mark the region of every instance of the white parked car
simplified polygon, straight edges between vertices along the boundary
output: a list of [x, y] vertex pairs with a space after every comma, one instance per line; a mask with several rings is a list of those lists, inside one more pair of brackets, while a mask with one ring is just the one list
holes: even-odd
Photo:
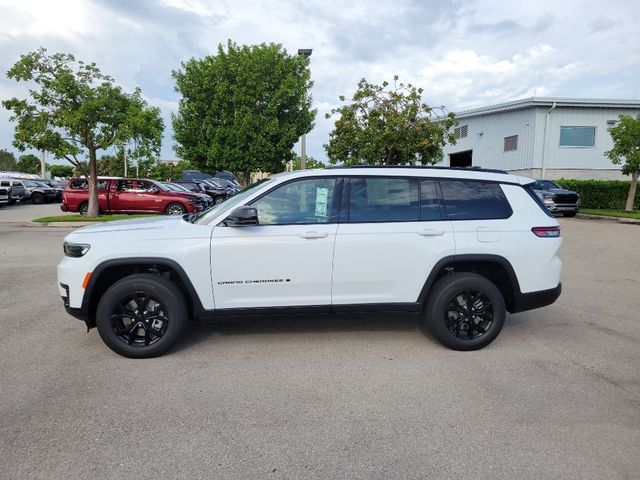
[[461, 351], [481, 348], [493, 341], [503, 327], [506, 312], [518, 312], [551, 304], [561, 295], [561, 262], [556, 254], [562, 242], [558, 221], [551, 216], [532, 189], [533, 180], [494, 171], [431, 167], [368, 167], [302, 171], [279, 174], [200, 214], [118, 221], [81, 228], [64, 238], [64, 258], [58, 265], [58, 285], [68, 312], [97, 328], [103, 340], [112, 350], [129, 357], [158, 356], [172, 347], [184, 330], [188, 319], [276, 313], [353, 312], [412, 312], [422, 319], [442, 344]]

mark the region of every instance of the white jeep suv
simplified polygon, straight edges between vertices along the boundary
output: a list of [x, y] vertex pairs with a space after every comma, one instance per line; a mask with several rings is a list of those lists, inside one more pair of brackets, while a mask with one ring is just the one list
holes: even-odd
[[560, 296], [561, 261], [556, 254], [562, 242], [559, 225], [531, 188], [533, 180], [496, 171], [434, 167], [353, 167], [280, 173], [200, 214], [118, 221], [81, 228], [66, 237], [64, 243], [65, 256], [58, 266], [59, 289], [68, 312], [86, 322], [89, 328], [96, 326], [104, 342], [116, 352], [129, 357], [156, 357], [171, 348], [185, 329], [188, 319], [277, 313], [281, 314], [365, 312], [369, 315], [393, 312], [407, 312], [417, 314], [441, 343], [456, 350], [480, 349], [494, 340], [502, 328], [506, 312], [518, 312], [551, 304]]

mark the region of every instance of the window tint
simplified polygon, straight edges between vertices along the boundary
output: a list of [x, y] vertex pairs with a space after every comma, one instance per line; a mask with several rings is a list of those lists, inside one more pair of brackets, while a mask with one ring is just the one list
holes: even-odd
[[392, 177], [372, 177], [368, 178], [350, 178], [349, 222], [378, 222], [415, 221], [419, 220], [420, 212], [420, 205], [418, 191], [418, 179], [411, 179]]
[[135, 191], [135, 184], [134, 180], [118, 180], [117, 183], [116, 190], [122, 192], [131, 192]]
[[510, 206], [499, 184], [479, 181], [441, 179], [440, 184], [443, 196], [447, 218], [451, 220], [496, 219], [508, 218], [512, 213]]
[[318, 178], [291, 182], [276, 188], [254, 202], [253, 206], [257, 208], [259, 223], [265, 225], [308, 224], [317, 223], [326, 223], [330, 221], [331, 208], [336, 179]]
[[595, 145], [595, 127], [571, 126], [560, 126], [560, 146], [569, 146], [592, 147]]
[[420, 220], [441, 220], [441, 208], [435, 180], [422, 180], [420, 184]]

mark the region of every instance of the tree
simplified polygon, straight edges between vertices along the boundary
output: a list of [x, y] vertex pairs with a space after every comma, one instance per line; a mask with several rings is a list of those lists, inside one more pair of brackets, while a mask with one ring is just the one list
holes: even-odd
[[41, 173], [41, 164], [39, 158], [32, 154], [25, 155], [20, 156], [16, 165], [16, 171], [20, 172], [32, 174], [36, 174]]
[[[305, 165], [306, 169], [321, 169], [327, 166], [323, 163], [313, 158], [314, 157], [307, 156], [305, 160]], [[292, 166], [292, 170], [301, 170], [301, 157], [295, 153], [294, 156]]]
[[0, 152], [0, 170], [9, 171], [15, 171], [17, 164], [15, 156], [13, 153], [3, 148]]
[[292, 159], [292, 147], [300, 136], [313, 128], [316, 111], [311, 109], [310, 89], [312, 85], [307, 59], [298, 55], [288, 55], [281, 45], [271, 44], [240, 46], [228, 40], [226, 47], [220, 44], [216, 55], [198, 59], [191, 59], [182, 65], [182, 70], [173, 71], [177, 91], [182, 95], [177, 115], [173, 117], [174, 136], [177, 142], [175, 150], [178, 155], [202, 171], [231, 170], [248, 182], [250, 173], [254, 171], [278, 172], [284, 170], [286, 162]]
[[53, 177], [64, 178], [68, 178], [74, 175], [74, 168], [69, 165], [62, 165], [54, 164], [49, 166], [49, 170], [52, 176]]
[[[22, 151], [26, 148], [44, 149], [52, 153], [55, 158], [66, 159], [88, 178], [89, 190], [88, 216], [98, 216], [96, 180], [97, 174], [97, 152], [115, 146], [128, 146], [134, 155], [147, 155], [159, 152], [163, 128], [163, 124], [158, 108], [147, 106], [138, 88], [131, 94], [126, 93], [108, 76], [101, 73], [95, 63], [88, 64], [75, 60], [74, 55], [58, 53], [49, 55], [44, 47], [24, 55], [7, 71], [7, 76], [18, 81], [34, 81], [37, 87], [29, 90], [29, 99], [14, 98], [1, 102], [11, 113], [10, 120], [16, 122], [13, 145]], [[87, 168], [83, 163], [82, 156], [88, 157]]]
[[131, 176], [132, 168], [128, 158], [125, 154], [124, 148], [118, 148], [116, 155], [103, 155], [98, 162], [98, 175], [113, 176], [125, 176], [125, 160], [127, 163], [127, 176]]
[[423, 89], [417, 88], [410, 84], [398, 83], [398, 76], [395, 76], [391, 87], [386, 81], [379, 85], [370, 84], [363, 78], [358, 84], [358, 88], [351, 101], [345, 102], [345, 96], [338, 97], [346, 104], [327, 113], [326, 118], [338, 114], [334, 129], [330, 134], [330, 141], [325, 146], [331, 164], [342, 163], [346, 165], [371, 164], [395, 165], [434, 164], [441, 158], [442, 148], [447, 142], [456, 143], [451, 128], [458, 124], [452, 113], [445, 114], [438, 118], [432, 108], [422, 101]]
[[622, 169], [622, 173], [626, 175], [631, 175], [631, 183], [625, 208], [625, 211], [632, 211], [639, 177], [640, 177], [640, 114], [636, 117], [620, 115], [618, 124], [609, 130], [613, 140], [614, 147], [604, 154], [615, 164], [623, 163]]

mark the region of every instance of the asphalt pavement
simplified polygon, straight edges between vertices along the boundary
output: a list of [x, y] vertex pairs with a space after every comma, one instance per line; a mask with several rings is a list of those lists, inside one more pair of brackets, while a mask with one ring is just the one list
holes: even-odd
[[388, 479], [462, 478], [477, 479], [636, 479], [640, 470], [640, 226], [563, 218], [564, 291], [557, 303], [544, 309], [508, 316], [504, 330], [493, 344], [478, 352], [455, 352], [443, 348], [408, 319], [342, 319], [310, 317], [259, 319], [193, 326], [175, 350], [161, 358], [134, 361], [116, 355], [103, 345], [98, 334], [66, 314], [56, 288], [55, 265], [62, 254], [61, 241], [70, 228], [26, 227], [0, 221], [0, 438], [0, 479], [213, 479], [285, 478]]

